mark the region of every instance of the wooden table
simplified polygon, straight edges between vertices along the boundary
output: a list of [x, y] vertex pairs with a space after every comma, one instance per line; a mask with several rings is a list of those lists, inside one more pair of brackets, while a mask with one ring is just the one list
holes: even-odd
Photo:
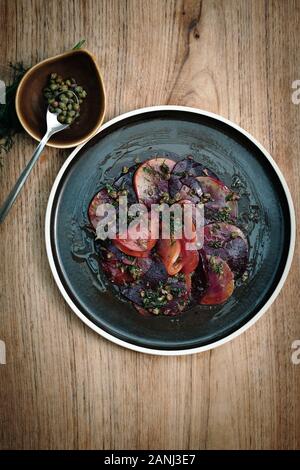
[[[300, 337], [299, 278], [299, 248], [296, 252], [292, 268], [284, 288], [268, 313], [248, 331], [230, 343], [209, 352], [187, 357], [154, 357], [123, 349], [102, 339], [84, 325], [68, 308], [53, 281], [46, 257], [44, 241], [44, 219], [48, 195], [56, 174], [69, 152], [48, 148], [33, 172], [17, 203], [1, 228], [1, 268], [0, 339], [5, 341], [7, 349], [7, 365], [0, 365], [0, 448], [55, 449], [206, 449], [300, 449], [300, 367], [291, 362], [292, 342]], [[1, 62], [22, 60], [29, 65], [70, 48], [81, 38], [86, 38], [86, 46], [96, 55], [104, 77], [108, 99], [106, 119], [136, 108], [158, 104], [177, 104], [198, 107], [223, 115], [247, 129], [270, 151], [289, 183], [298, 215], [300, 208], [299, 174], [300, 162], [300, 106], [292, 103], [292, 82], [300, 77], [300, 0], [224, 0], [183, 1], [167, 0], [51, 0], [0, 0], [0, 44]], [[1, 202], [31, 155], [36, 144], [28, 135], [18, 136], [12, 151], [4, 158], [0, 176]]]

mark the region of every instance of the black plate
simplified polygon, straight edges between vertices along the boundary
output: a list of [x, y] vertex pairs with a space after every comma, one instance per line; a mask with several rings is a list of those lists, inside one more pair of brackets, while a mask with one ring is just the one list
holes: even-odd
[[[54, 261], [53, 270], [57, 271], [65, 296], [70, 304], [75, 305], [80, 312], [95, 325], [118, 340], [123, 340], [132, 347], [138, 346], [154, 350], [175, 351], [197, 348], [217, 342], [238, 330], [258, 314], [282, 282], [291, 244], [291, 209], [281, 180], [265, 153], [250, 138], [228, 123], [213, 116], [190, 112], [184, 108], [170, 109], [166, 107], [129, 115], [107, 126], [71, 158], [59, 175], [48, 206], [49, 240], [48, 252]], [[114, 179], [124, 165], [129, 166], [138, 158], [141, 162], [157, 154], [179, 159], [191, 153], [196, 161], [203, 162], [229, 185], [236, 184], [241, 194], [239, 224], [248, 231], [250, 247], [249, 281], [237, 286], [228, 302], [221, 306], [212, 307], [200, 306], [192, 309], [175, 318], [165, 317], [142, 317], [130, 304], [119, 299], [112, 288], [108, 286], [100, 270], [93, 246], [93, 238], [88, 230], [87, 208], [92, 197], [106, 182]]]

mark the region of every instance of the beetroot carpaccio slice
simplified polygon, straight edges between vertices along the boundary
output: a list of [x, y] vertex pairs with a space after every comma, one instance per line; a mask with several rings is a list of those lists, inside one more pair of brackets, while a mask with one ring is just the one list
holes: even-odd
[[207, 262], [208, 270], [208, 286], [203, 296], [200, 296], [199, 303], [205, 305], [216, 305], [224, 303], [232, 295], [234, 288], [234, 277], [232, 272], [229, 266], [222, 258], [213, 256], [207, 256], [208, 264]]
[[141, 164], [135, 172], [133, 182], [136, 194], [139, 201], [149, 207], [153, 204], [159, 204], [168, 193], [168, 181], [172, 170], [175, 164], [174, 160], [162, 157], [157, 157]]
[[200, 163], [196, 162], [190, 155], [176, 163], [171, 173], [169, 181], [169, 191], [171, 198], [175, 198], [176, 200], [183, 199], [189, 200], [195, 203], [195, 204], [199, 202], [203, 192], [201, 185], [198, 180], [198, 176], [206, 176], [208, 175], [217, 178], [216, 175], [209, 170]]
[[118, 191], [124, 192], [128, 198], [128, 202], [132, 204], [137, 202], [137, 197], [132, 183], [133, 179], [133, 176], [137, 168], [137, 165], [135, 165], [126, 170], [128, 171], [127, 172], [118, 177], [114, 182], [113, 187]]
[[232, 191], [220, 180], [209, 176], [201, 176], [196, 178], [201, 186], [203, 193], [203, 199], [205, 203], [205, 218], [207, 222], [215, 220], [232, 221], [236, 219], [238, 215], [238, 205], [237, 200], [238, 196]]
[[231, 224], [223, 223], [214, 223], [204, 226], [204, 244], [203, 249], [207, 255], [218, 256], [227, 262], [236, 277], [241, 276], [247, 267], [248, 257], [248, 243], [246, 238], [241, 229]]
[[102, 268], [111, 282], [118, 285], [126, 285], [129, 283], [134, 281], [134, 279], [130, 273], [130, 272], [126, 271], [122, 265], [115, 259], [110, 259], [112, 260], [102, 262]]
[[197, 203], [200, 201], [200, 197], [202, 193], [202, 189], [201, 186], [195, 177], [199, 175], [203, 175], [203, 166], [199, 163], [196, 162], [189, 157], [186, 158], [176, 163], [171, 173], [168, 187], [171, 198], [178, 200], [184, 199]]
[[110, 205], [113, 201], [111, 197], [109, 196], [108, 191], [104, 188], [103, 188], [95, 195], [90, 203], [88, 210], [88, 214], [90, 222], [94, 228], [95, 230], [101, 219], [102, 218], [97, 215], [97, 208], [102, 204], [109, 203]]

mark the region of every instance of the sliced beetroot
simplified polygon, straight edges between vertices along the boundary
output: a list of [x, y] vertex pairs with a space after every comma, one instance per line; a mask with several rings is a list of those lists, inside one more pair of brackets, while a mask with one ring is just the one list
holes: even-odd
[[95, 195], [90, 203], [88, 210], [88, 214], [90, 222], [96, 230], [97, 226], [102, 218], [97, 215], [97, 208], [102, 204], [103, 204], [107, 203], [112, 204], [113, 200], [112, 199], [105, 188], [103, 188]]
[[136, 304], [133, 304], [136, 309], [142, 316], [146, 316], [147, 317], [151, 316], [151, 313], [145, 309], [140, 306]]
[[236, 219], [238, 215], [238, 210], [237, 195], [230, 190], [222, 181], [209, 176], [201, 176], [196, 179], [201, 185], [203, 193], [203, 199], [205, 203], [205, 217], [207, 221], [219, 220], [220, 221], [231, 221]]
[[118, 285], [124, 285], [133, 282], [134, 278], [131, 276], [129, 272], [125, 270], [123, 266], [115, 259], [112, 259], [107, 261], [103, 261], [101, 266], [103, 270], [111, 282]]
[[204, 202], [204, 213], [206, 225], [204, 229], [204, 242], [203, 249], [194, 252], [186, 249], [185, 240], [160, 240], [152, 239], [150, 234], [140, 234], [137, 240], [128, 228], [125, 239], [118, 234], [114, 240], [95, 241], [95, 250], [99, 253], [102, 267], [109, 280], [118, 286], [120, 293], [131, 302], [142, 315], [179, 315], [191, 301], [206, 305], [218, 305], [226, 301], [234, 290], [234, 276], [241, 276], [245, 269], [248, 261], [248, 244], [245, 236], [235, 223], [238, 213], [237, 195], [233, 192], [213, 173], [189, 156], [177, 163], [164, 157], [156, 157], [140, 165], [129, 168], [109, 186], [96, 194], [90, 204], [88, 213], [91, 224], [96, 229], [101, 219], [96, 213], [100, 204], [108, 203], [113, 204], [118, 195], [127, 195], [129, 203], [142, 202], [149, 208], [151, 204], [165, 202], [171, 204], [175, 201], [180, 204]]
[[182, 268], [183, 264], [181, 260], [181, 245], [180, 240], [176, 239], [162, 239], [158, 241], [157, 247], [157, 251], [161, 258], [169, 275], [172, 276], [176, 275]]
[[191, 287], [192, 297], [197, 300], [203, 295], [206, 290], [208, 286], [208, 260], [202, 248], [198, 253], [199, 255], [199, 262], [197, 267], [191, 277]]
[[188, 275], [195, 271], [198, 265], [199, 261], [199, 254], [197, 250], [187, 250], [186, 248], [186, 244], [187, 243], [182, 240], [181, 239], [181, 244], [182, 248], [181, 253], [182, 268], [181, 272]]
[[218, 256], [227, 262], [229, 266], [236, 276], [242, 275], [246, 268], [248, 260], [248, 243], [246, 238], [242, 231], [237, 227], [231, 224], [220, 222], [222, 223], [213, 223], [204, 227], [204, 244], [203, 248], [206, 254], [209, 255]]
[[161, 157], [155, 158], [145, 162], [139, 166], [134, 175], [133, 184], [138, 199], [140, 203], [144, 203], [148, 208], [153, 204], [159, 203], [168, 192], [168, 182], [171, 170], [174, 168], [175, 162], [169, 159]]
[[149, 215], [145, 213], [143, 216], [143, 223], [141, 223], [139, 218], [136, 222], [134, 221], [130, 224], [126, 233], [122, 237], [122, 234], [118, 234], [116, 238], [113, 241], [117, 248], [127, 254], [132, 256], [141, 257], [148, 257], [150, 251], [155, 245], [157, 241], [155, 238], [151, 238], [151, 224], [149, 224]]
[[169, 182], [168, 191], [169, 189], [169, 195], [176, 201], [182, 199], [188, 200], [196, 204], [200, 201], [200, 198], [202, 193], [202, 189], [200, 183], [193, 178], [184, 178], [185, 184], [178, 176], [171, 175]]
[[207, 256], [208, 264], [208, 286], [203, 296], [200, 296], [199, 303], [205, 305], [218, 305], [224, 303], [232, 295], [234, 288], [234, 277], [232, 272], [229, 266], [222, 258], [213, 256]]

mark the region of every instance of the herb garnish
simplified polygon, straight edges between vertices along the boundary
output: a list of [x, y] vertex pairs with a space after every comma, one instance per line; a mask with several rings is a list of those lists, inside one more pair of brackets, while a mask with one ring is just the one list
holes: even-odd
[[218, 249], [216, 248], [221, 248], [223, 244], [221, 243], [223, 242], [216, 240], [212, 240], [214, 241], [209, 241], [208, 244], [209, 247], [215, 248]]
[[240, 197], [237, 193], [233, 192], [230, 192], [230, 193], [226, 195], [225, 200], [226, 202], [231, 201], [236, 201], [240, 199]]
[[216, 213], [215, 218], [219, 221], [223, 222], [227, 222], [231, 220], [231, 213], [230, 215], [231, 209], [227, 206], [226, 206], [222, 208]]
[[9, 65], [13, 72], [13, 76], [12, 83], [6, 87], [5, 94], [5, 104], [0, 104], [0, 156], [2, 151], [7, 153], [11, 148], [13, 144], [13, 138], [15, 134], [22, 131], [22, 127], [17, 116], [15, 106], [15, 97], [18, 86], [22, 78], [27, 70], [24, 68], [23, 63], [19, 62], [15, 64], [10, 63]]
[[217, 262], [217, 261], [216, 257], [212, 256], [211, 255], [210, 262], [210, 266], [213, 272], [218, 275], [223, 275], [223, 266], [221, 262]]
[[118, 195], [116, 190], [112, 184], [108, 183], [107, 182], [105, 186], [107, 191], [110, 197], [111, 196], [113, 198], [117, 198], [117, 194]]

